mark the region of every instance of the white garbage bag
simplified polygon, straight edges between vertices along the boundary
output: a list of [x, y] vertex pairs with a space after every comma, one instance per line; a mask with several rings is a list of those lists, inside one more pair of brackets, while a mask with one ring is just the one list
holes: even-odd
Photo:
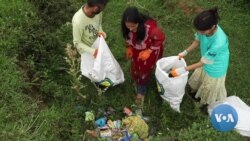
[[233, 107], [236, 111], [238, 115], [238, 121], [235, 127], [235, 130], [243, 136], [245, 136], [250, 137], [250, 107], [242, 101], [239, 97], [235, 96], [230, 96], [225, 99], [226, 100], [220, 101], [218, 101], [214, 103], [209, 105], [208, 107], [208, 111], [209, 115], [211, 115], [214, 108], [220, 105], [221, 104], [227, 104]]
[[184, 67], [186, 66], [186, 63], [184, 59], [179, 60], [179, 57], [177, 56], [169, 56], [171, 57], [166, 57], [161, 59], [157, 61], [156, 67], [156, 71], [155, 73], [157, 81], [158, 86], [158, 90], [161, 94], [161, 97], [169, 103], [172, 109], [173, 109], [176, 111], [180, 112], [180, 105], [182, 101], [182, 99], [185, 93], [185, 87], [187, 83], [188, 75], [189, 72], [188, 71], [185, 73], [179, 76], [175, 77], [169, 77], [169, 73], [171, 69], [175, 68]]
[[95, 59], [92, 54], [86, 53], [81, 54], [81, 69], [82, 75], [83, 75], [88, 78], [93, 82], [100, 82], [106, 80], [108, 80], [112, 85], [113, 86], [118, 84], [124, 82], [124, 74], [120, 66], [114, 57], [108, 46], [105, 41], [103, 37], [98, 37], [91, 47], [96, 48], [98, 48], [98, 53]]

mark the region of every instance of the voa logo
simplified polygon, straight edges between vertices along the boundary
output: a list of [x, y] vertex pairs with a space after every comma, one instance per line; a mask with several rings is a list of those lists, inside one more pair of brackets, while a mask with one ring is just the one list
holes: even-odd
[[234, 120], [233, 115], [231, 114], [224, 115], [222, 114], [215, 114], [216, 121], [219, 122], [225, 121], [226, 122], [232, 122], [233, 124]]
[[212, 124], [215, 129], [219, 131], [228, 131], [233, 130], [236, 125], [238, 121], [238, 115], [235, 109], [231, 106], [227, 104], [221, 104], [219, 105], [213, 109], [212, 113], [210, 117]]

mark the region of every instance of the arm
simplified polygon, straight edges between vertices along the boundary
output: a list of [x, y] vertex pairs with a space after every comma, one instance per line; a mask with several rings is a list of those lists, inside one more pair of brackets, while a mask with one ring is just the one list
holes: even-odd
[[149, 37], [152, 41], [151, 46], [145, 50], [141, 51], [139, 54], [138, 59], [142, 60], [143, 61], [147, 60], [150, 56], [150, 55], [153, 51], [154, 50], [159, 50], [163, 45], [164, 39], [165, 41], [165, 37], [164, 33], [158, 28], [156, 27], [153, 29], [152, 30], [149, 36]]
[[221, 44], [221, 42], [217, 43], [219, 44], [214, 43], [201, 58], [200, 61], [194, 64], [190, 65], [185, 68], [188, 71], [190, 71], [195, 69], [201, 67], [206, 64], [213, 64], [213, 63], [215, 59], [218, 54]]
[[201, 60], [200, 62], [198, 62], [194, 64], [190, 65], [186, 67], [182, 67], [171, 70], [170, 73], [173, 77], [175, 77], [185, 73], [188, 71], [190, 71], [203, 66], [204, 65]]
[[165, 40], [165, 34], [157, 27], [153, 29], [151, 33], [150, 37], [152, 40], [152, 45], [150, 47], [151, 50], [159, 49], [163, 44], [163, 43]]
[[199, 62], [198, 62], [194, 64], [190, 65], [186, 67], [185, 68], [186, 71], [190, 71], [195, 70], [195, 69], [203, 66], [204, 65], [201, 61]]
[[199, 43], [199, 40], [195, 39], [192, 43], [186, 50], [188, 52], [190, 52], [198, 47]]
[[[204, 65], [204, 61], [203, 63], [202, 58], [200, 61], [194, 64], [190, 65], [186, 67], [182, 67], [175, 69], [170, 72], [173, 77], [178, 76], [186, 72], [186, 71], [190, 71], [195, 70], [195, 69], [203, 66]], [[198, 47], [199, 43], [199, 40], [197, 39], [195, 39], [192, 43], [187, 49], [182, 52], [178, 54], [179, 58], [181, 58], [187, 55], [187, 53], [193, 50]]]
[[[203, 66], [204, 65], [204, 61], [203, 63], [202, 59], [198, 62], [193, 64], [186, 67], [185, 68], [186, 71], [190, 71], [195, 70], [195, 69]], [[190, 52], [195, 49], [199, 46], [199, 40], [197, 39], [195, 39], [192, 43], [186, 50], [188, 52]]]
[[98, 32], [103, 32], [102, 25], [102, 16], [103, 18], [102, 14], [103, 15], [101, 11], [99, 21], [99, 27]]
[[103, 31], [102, 26], [102, 15], [103, 15], [101, 11], [100, 15], [99, 26], [98, 33], [97, 33], [99, 37], [101, 35], [105, 38], [107, 38], [107, 34]]
[[197, 39], [195, 39], [189, 47], [180, 53], [178, 54], [179, 58], [179, 59], [184, 57], [190, 52], [199, 46], [199, 40]]

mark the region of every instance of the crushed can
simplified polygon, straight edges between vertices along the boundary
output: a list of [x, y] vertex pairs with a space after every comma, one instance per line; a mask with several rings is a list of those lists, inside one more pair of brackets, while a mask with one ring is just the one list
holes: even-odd
[[95, 123], [98, 127], [104, 127], [106, 124], [106, 118], [100, 118], [96, 120]]
[[117, 120], [112, 123], [114, 123], [114, 127], [118, 129], [122, 128], [121, 127], [121, 120]]
[[112, 131], [109, 129], [100, 129], [100, 132], [99, 133], [101, 138], [111, 138], [112, 136]]

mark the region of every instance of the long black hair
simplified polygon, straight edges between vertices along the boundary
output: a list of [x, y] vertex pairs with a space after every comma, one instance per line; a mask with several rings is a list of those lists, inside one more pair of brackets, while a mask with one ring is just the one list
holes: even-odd
[[217, 25], [218, 23], [219, 17], [218, 12], [218, 8], [211, 8], [213, 9], [206, 10], [202, 12], [196, 16], [193, 22], [194, 27], [198, 30], [204, 31], [205, 30], [211, 29], [213, 25]]
[[140, 13], [136, 7], [128, 7], [124, 12], [122, 17], [121, 24], [121, 25], [123, 36], [125, 39], [129, 39], [128, 33], [129, 35], [130, 30], [126, 27], [125, 22], [129, 22], [133, 23], [138, 24], [137, 33], [136, 31], [137, 37], [137, 41], [142, 41], [145, 37], [146, 32], [145, 29], [144, 23], [149, 19], [153, 19], [141, 13]]

